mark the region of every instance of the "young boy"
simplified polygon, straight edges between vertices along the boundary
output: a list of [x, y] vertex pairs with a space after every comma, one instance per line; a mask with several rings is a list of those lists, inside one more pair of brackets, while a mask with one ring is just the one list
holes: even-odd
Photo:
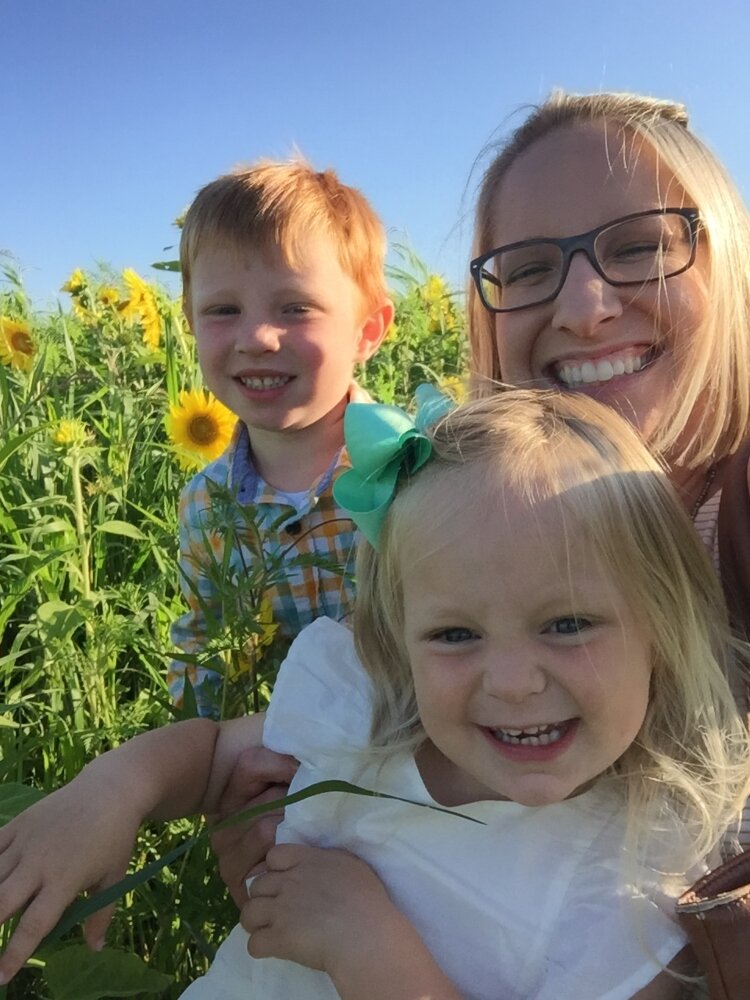
[[[333, 501], [332, 482], [348, 462], [343, 449], [343, 413], [348, 401], [364, 397], [352, 380], [354, 368], [377, 350], [394, 316], [384, 283], [385, 238], [382, 225], [364, 196], [340, 182], [333, 170], [318, 173], [300, 159], [288, 162], [261, 161], [218, 178], [200, 191], [186, 214], [180, 249], [185, 314], [195, 337], [205, 384], [240, 420], [228, 450], [188, 483], [180, 502], [180, 555], [183, 593], [190, 609], [172, 626], [173, 643], [193, 658], [207, 645], [210, 620], [222, 621], [222, 592], [209, 563], [222, 561], [221, 511], [211, 511], [216, 486], [228, 490], [239, 505], [257, 505], [256, 521], [265, 553], [284, 553], [284, 576], [266, 590], [280, 634], [289, 640], [319, 615], [339, 620], [351, 611], [354, 526]], [[189, 660], [174, 661], [167, 680], [174, 700], [181, 703], [187, 671], [201, 715], [217, 715], [222, 673]], [[248, 524], [239, 519], [234, 528], [236, 540], [228, 554], [229, 572], [243, 580], [258, 557], [257, 542]], [[308, 565], [289, 564], [302, 555], [313, 557]], [[320, 568], [321, 557], [341, 572]]]

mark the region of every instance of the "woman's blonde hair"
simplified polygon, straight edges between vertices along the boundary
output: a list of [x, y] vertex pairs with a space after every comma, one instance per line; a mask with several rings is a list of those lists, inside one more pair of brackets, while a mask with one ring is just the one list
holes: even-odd
[[649, 706], [638, 737], [611, 771], [626, 790], [634, 844], [647, 835], [667, 807], [690, 834], [687, 865], [706, 855], [739, 812], [748, 792], [750, 764], [746, 732], [727, 679], [734, 662], [722, 593], [706, 552], [667, 477], [632, 427], [612, 410], [583, 396], [538, 390], [508, 390], [456, 409], [430, 431], [434, 457], [398, 491], [384, 524], [378, 553], [363, 541], [358, 555], [355, 636], [358, 652], [375, 685], [372, 745], [413, 749], [424, 739], [405, 642], [402, 572], [412, 533], [431, 510], [441, 543], [446, 522], [463, 516], [460, 505], [467, 489], [498, 499], [507, 486], [532, 507], [555, 498], [567, 523], [589, 540], [606, 573], [610, 571], [626, 602], [652, 642], [652, 676]]
[[[687, 113], [683, 105], [627, 93], [567, 94], [558, 90], [532, 112], [503, 145], [484, 174], [478, 196], [472, 257], [493, 249], [491, 223], [497, 215], [494, 199], [512, 163], [538, 140], [558, 129], [597, 122], [648, 142], [685, 192], [688, 204], [698, 209], [709, 256], [704, 319], [689, 343], [680, 346], [684, 353], [668, 416], [650, 444], [653, 450], [680, 464], [699, 467], [736, 450], [750, 424], [750, 217], [738, 192], [719, 160], [689, 128]], [[468, 288], [472, 371], [478, 395], [494, 392], [494, 382], [503, 380], [495, 340], [494, 316], [483, 307], [474, 287]], [[704, 416], [688, 443], [676, 449], [699, 399], [703, 399]]]
[[387, 298], [384, 273], [386, 241], [382, 223], [367, 199], [359, 190], [344, 184], [333, 170], [316, 171], [301, 155], [287, 161], [260, 160], [248, 166], [241, 166], [205, 185], [197, 194], [185, 215], [180, 242], [180, 258], [185, 313], [191, 319], [191, 287], [192, 269], [199, 252], [206, 246], [226, 245], [233, 249], [278, 247], [286, 263], [297, 266], [300, 242], [311, 235], [324, 235], [330, 238], [342, 269], [361, 290], [365, 313], [377, 307]]

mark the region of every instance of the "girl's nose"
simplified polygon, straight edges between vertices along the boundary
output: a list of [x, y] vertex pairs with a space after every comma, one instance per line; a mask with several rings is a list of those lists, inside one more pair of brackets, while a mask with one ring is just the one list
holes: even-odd
[[553, 327], [586, 338], [595, 336], [600, 332], [603, 325], [621, 315], [623, 307], [619, 289], [611, 285], [601, 277], [583, 253], [575, 253], [571, 261], [565, 281], [557, 297], [553, 302]]
[[547, 686], [548, 678], [543, 666], [539, 661], [538, 655], [530, 650], [516, 650], [495, 656], [487, 665], [483, 674], [483, 688], [486, 693], [494, 698], [513, 704], [520, 704], [530, 697], [542, 693]]

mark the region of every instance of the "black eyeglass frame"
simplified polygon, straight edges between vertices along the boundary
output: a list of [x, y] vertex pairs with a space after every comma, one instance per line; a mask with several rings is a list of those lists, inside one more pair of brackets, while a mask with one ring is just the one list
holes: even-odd
[[[615, 287], [644, 284], [683, 273], [691, 267], [695, 261], [700, 223], [700, 212], [694, 208], [657, 208], [627, 215], [608, 222], [585, 233], [563, 238], [537, 238], [515, 242], [492, 249], [470, 261], [470, 272], [483, 306], [492, 313], [505, 313], [530, 308], [547, 303], [555, 299], [565, 283], [573, 255], [582, 251], [591, 265], [604, 281]], [[678, 214], [689, 222], [690, 256], [688, 261], [676, 271], [646, 279], [612, 280], [605, 274], [596, 257], [595, 242], [600, 235], [611, 228], [635, 219], [668, 214]], [[491, 305], [486, 299], [482, 285], [483, 277], [482, 272], [486, 262], [501, 252], [509, 251], [539, 244], [553, 245], [559, 248], [563, 255], [559, 282], [554, 292], [539, 300], [531, 303], [503, 308]], [[489, 272], [484, 272], [484, 278], [501, 287], [500, 282]]]

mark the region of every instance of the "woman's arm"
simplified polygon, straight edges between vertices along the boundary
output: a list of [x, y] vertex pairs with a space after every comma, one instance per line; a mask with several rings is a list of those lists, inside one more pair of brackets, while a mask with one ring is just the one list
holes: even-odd
[[[244, 747], [261, 742], [263, 717], [258, 715], [220, 725], [206, 719], [193, 719], [141, 734], [88, 764], [72, 782], [33, 805], [0, 829], [0, 924], [24, 909], [23, 915], [0, 961], [0, 982], [9, 981], [55, 924], [65, 909], [82, 890], [98, 891], [122, 879], [127, 869], [139, 826], [146, 819], [162, 820], [215, 810], [236, 758]], [[84, 927], [85, 938], [92, 947], [101, 947], [113, 911], [111, 906], [93, 915]]]
[[701, 975], [691, 948], [687, 946], [669, 963], [668, 970], [660, 974], [650, 983], [635, 995], [631, 1000], [684, 1000], [693, 995], [691, 984], [671, 973], [694, 978]]
[[[287, 795], [289, 785], [298, 767], [298, 762], [292, 757], [278, 754], [264, 747], [249, 746], [240, 753], [219, 801], [216, 819], [224, 819], [234, 815], [245, 808], [279, 800]], [[217, 856], [220, 874], [239, 910], [247, 901], [246, 879], [263, 869], [267, 852], [275, 842], [276, 829], [283, 817], [283, 811], [279, 810], [245, 822], [233, 824], [215, 832], [210, 840]]]

